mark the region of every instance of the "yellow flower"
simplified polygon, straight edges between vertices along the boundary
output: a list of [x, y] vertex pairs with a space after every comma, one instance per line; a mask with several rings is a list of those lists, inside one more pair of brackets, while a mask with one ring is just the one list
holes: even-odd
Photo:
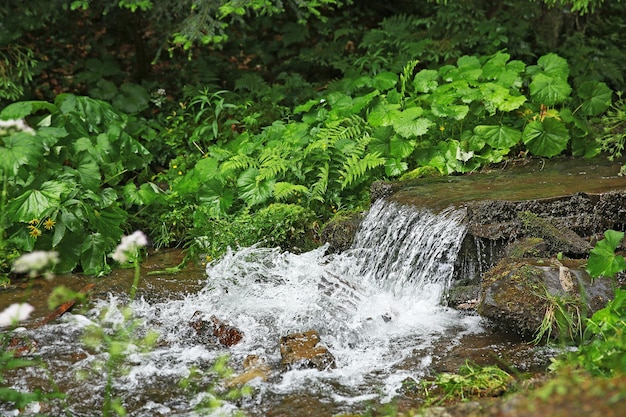
[[35, 218], [29, 221], [30, 226], [31, 225], [35, 225], [39, 223], [39, 219]]
[[42, 234], [41, 230], [36, 227], [31, 225], [27, 227], [30, 229], [29, 235], [34, 238], [36, 239], [38, 237], [42, 235]]
[[445, 129], [445, 128], [442, 124], [439, 128], [439, 130], [443, 132]]
[[55, 221], [49, 218], [43, 223], [45, 229], [47, 230], [51, 230], [54, 226], [55, 225]]

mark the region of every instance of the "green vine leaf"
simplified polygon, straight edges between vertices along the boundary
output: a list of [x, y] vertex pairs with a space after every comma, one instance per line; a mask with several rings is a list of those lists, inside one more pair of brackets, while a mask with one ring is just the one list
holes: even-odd
[[551, 157], [559, 154], [566, 149], [570, 137], [567, 127], [560, 121], [554, 118], [546, 118], [543, 122], [539, 121], [533, 121], [526, 125], [522, 135], [522, 139], [531, 153], [538, 156]]
[[621, 243], [624, 237], [624, 233], [612, 230], [607, 230], [604, 234], [605, 238], [599, 241], [591, 251], [587, 265], [587, 270], [592, 277], [596, 278], [600, 276], [612, 277], [617, 273], [626, 269], [626, 262], [623, 256], [615, 254], [615, 250]]

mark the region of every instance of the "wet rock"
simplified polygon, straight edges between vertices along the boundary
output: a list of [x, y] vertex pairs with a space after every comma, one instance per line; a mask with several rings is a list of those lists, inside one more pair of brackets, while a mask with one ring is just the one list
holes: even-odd
[[399, 184], [397, 183], [387, 182], [381, 181], [377, 181], [372, 183], [370, 187], [370, 199], [372, 203], [378, 200], [378, 199], [385, 198], [391, 195], [399, 189]]
[[517, 212], [517, 217], [521, 220], [526, 236], [542, 239], [547, 247], [546, 250], [551, 254], [562, 253], [572, 257], [583, 257], [587, 256], [591, 248], [589, 242], [583, 239], [570, 229], [562, 226], [558, 227], [550, 220], [541, 218], [537, 215], [529, 211]]
[[244, 335], [242, 332], [235, 327], [221, 320], [214, 315], [210, 316], [209, 320], [205, 320], [201, 311], [196, 311], [193, 315], [189, 324], [195, 330], [198, 337], [205, 342], [207, 342], [212, 339], [216, 339], [221, 344], [228, 347], [234, 346], [242, 340]]
[[321, 234], [322, 242], [330, 244], [327, 253], [335, 253], [342, 252], [350, 248], [352, 244], [355, 235], [363, 218], [363, 214], [351, 214], [353, 215], [345, 216], [331, 220], [323, 229]]
[[256, 378], [266, 382], [269, 377], [271, 372], [271, 367], [266, 363], [265, 359], [256, 355], [248, 355], [243, 362], [244, 371], [240, 374], [234, 377], [228, 381], [228, 385], [232, 387], [246, 384]]
[[[581, 261], [570, 261], [567, 265], [555, 260], [545, 260], [538, 262], [523, 260], [504, 259], [484, 275], [477, 311], [483, 316], [491, 320], [496, 326], [505, 330], [512, 330], [525, 337], [533, 337], [542, 324], [546, 314], [559, 314], [559, 309], [563, 308], [576, 319], [578, 315], [589, 316], [604, 306], [614, 295], [614, 282], [607, 278], [597, 278], [592, 283]], [[552, 338], [567, 337], [563, 332], [567, 331], [553, 322], [550, 334]]]
[[334, 357], [327, 348], [319, 344], [320, 340], [319, 332], [313, 330], [305, 332], [291, 334], [280, 338], [281, 365], [285, 370], [313, 368], [320, 370], [325, 370], [336, 367], [335, 361]]

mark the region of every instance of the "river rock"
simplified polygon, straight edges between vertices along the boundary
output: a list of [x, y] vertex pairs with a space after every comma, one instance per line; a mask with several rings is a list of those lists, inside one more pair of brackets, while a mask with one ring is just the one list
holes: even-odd
[[195, 330], [198, 337], [206, 342], [207, 341], [212, 338], [216, 338], [219, 343], [228, 347], [234, 346], [242, 340], [244, 335], [239, 329], [221, 320], [213, 315], [207, 321], [203, 317], [204, 313], [200, 311], [195, 311], [189, 324]]
[[[608, 278], [597, 278], [592, 282], [581, 261], [561, 262], [557, 260], [517, 260], [506, 258], [484, 274], [477, 312], [487, 318], [498, 327], [507, 330], [511, 330], [525, 337], [533, 337], [542, 324], [547, 312], [555, 313], [558, 309], [554, 301], [560, 302], [573, 315], [589, 316], [604, 306], [614, 295], [614, 281]], [[559, 327], [554, 323], [550, 335], [555, 338], [568, 336], [559, 332]]]
[[314, 368], [320, 370], [325, 370], [336, 367], [335, 361], [334, 357], [327, 348], [319, 344], [320, 340], [319, 333], [313, 329], [306, 332], [289, 334], [280, 338], [281, 365], [284, 370]]
[[271, 372], [271, 368], [267, 363], [265, 359], [257, 355], [252, 354], [246, 357], [243, 362], [243, 367], [244, 369], [242, 373], [234, 377], [228, 381], [228, 386], [232, 387], [246, 384], [254, 379], [258, 378], [262, 381], [267, 381]]

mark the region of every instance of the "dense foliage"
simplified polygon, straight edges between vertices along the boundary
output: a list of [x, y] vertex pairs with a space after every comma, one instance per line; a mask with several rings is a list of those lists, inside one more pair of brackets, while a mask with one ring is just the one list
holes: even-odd
[[[35, 249], [54, 249], [62, 253], [58, 271], [79, 269], [94, 275], [109, 271], [109, 255], [122, 233], [138, 227], [148, 232], [155, 247], [186, 245], [190, 253], [219, 257], [228, 247], [259, 242], [304, 250], [314, 244], [318, 228], [337, 211], [365, 208], [371, 183], [376, 180], [467, 173], [512, 157], [593, 156], [604, 150], [617, 157], [623, 148], [623, 103], [615, 100], [613, 92], [623, 90], [624, 40], [619, 37], [621, 2], [464, 2], [402, 1], [395, 4], [325, 0], [315, 1], [116, 1], [102, 2], [76, 1], [32, 2], [28, 7], [11, 0], [0, 5], [0, 48], [1, 120], [26, 120], [27, 126], [0, 128], [0, 166], [3, 190], [0, 206], [2, 269], [5, 274], [14, 256]], [[17, 13], [24, 18], [6, 19]]]

